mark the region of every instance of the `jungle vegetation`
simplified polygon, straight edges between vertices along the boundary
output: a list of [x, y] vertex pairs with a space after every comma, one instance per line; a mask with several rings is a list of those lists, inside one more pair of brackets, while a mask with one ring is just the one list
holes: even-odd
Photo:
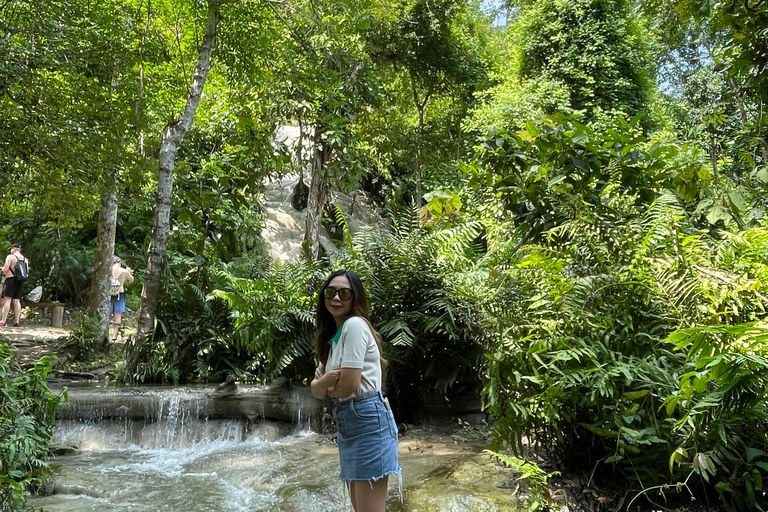
[[[0, 0], [0, 248], [19, 241], [32, 264], [31, 284], [43, 286], [45, 300], [61, 301], [86, 311], [71, 350], [85, 360], [106, 350], [108, 269], [115, 253], [136, 268], [137, 283], [128, 289], [128, 305], [139, 321], [120, 380], [125, 383], [217, 382], [230, 372], [242, 381], [265, 382], [279, 376], [302, 382], [314, 371], [311, 342], [317, 286], [330, 269], [342, 266], [360, 273], [368, 290], [374, 323], [386, 340], [390, 394], [403, 421], [424, 420], [423, 393], [450, 394], [464, 387], [481, 392], [501, 460], [513, 461], [528, 446], [549, 454], [567, 468], [627, 482], [625, 509], [682, 497], [735, 510], [767, 510], [768, 455], [768, 288], [768, 4], [763, 0], [715, 3], [702, 0], [520, 0], [491, 4], [474, 0], [101, 0]], [[15, 366], [6, 347], [0, 343], [0, 506], [21, 507], [24, 491], [43, 471], [57, 397], [42, 391], [50, 360], [26, 370]], [[270, 261], [261, 236], [265, 183], [300, 170], [308, 176], [304, 258], [287, 263]], [[332, 191], [363, 191], [377, 206], [385, 229], [350, 231], [343, 212], [332, 204]], [[298, 126], [309, 150], [298, 157], [274, 139], [282, 125]], [[335, 254], [322, 250], [318, 235], [329, 223], [341, 229]]]

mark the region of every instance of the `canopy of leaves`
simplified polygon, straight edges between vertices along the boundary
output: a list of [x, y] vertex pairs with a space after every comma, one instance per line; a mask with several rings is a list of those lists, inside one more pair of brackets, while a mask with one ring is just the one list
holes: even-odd
[[634, 14], [632, 4], [623, 0], [538, 0], [520, 4], [514, 23], [508, 31], [497, 74], [500, 84], [491, 92], [489, 104], [477, 112], [485, 126], [519, 129], [524, 121], [541, 114], [578, 113], [583, 121], [603, 124], [615, 117], [630, 117], [647, 112], [647, 105], [653, 86], [654, 67], [650, 53], [650, 36], [639, 17]]

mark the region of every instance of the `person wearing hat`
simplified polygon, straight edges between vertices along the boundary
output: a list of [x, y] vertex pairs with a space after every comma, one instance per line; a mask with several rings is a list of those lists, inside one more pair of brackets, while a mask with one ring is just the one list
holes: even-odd
[[13, 327], [18, 327], [20, 318], [21, 308], [21, 298], [23, 294], [23, 283], [17, 281], [15, 277], [15, 268], [18, 261], [26, 261], [26, 258], [22, 255], [20, 244], [14, 242], [11, 247], [2, 269], [2, 273], [5, 277], [5, 284], [3, 288], [2, 296], [3, 300], [2, 305], [2, 318], [0, 322], [0, 327], [5, 327], [7, 318], [12, 303], [14, 308], [14, 322]]
[[111, 272], [112, 277], [118, 280], [120, 284], [119, 291], [117, 295], [111, 297], [110, 302], [110, 315], [112, 315], [112, 320], [114, 324], [114, 330], [112, 338], [114, 342], [117, 338], [119, 333], [119, 329], [122, 319], [122, 315], [125, 311], [125, 298], [124, 285], [125, 281], [134, 282], [134, 270], [129, 267], [123, 268], [121, 260], [118, 256], [113, 256], [113, 264]]

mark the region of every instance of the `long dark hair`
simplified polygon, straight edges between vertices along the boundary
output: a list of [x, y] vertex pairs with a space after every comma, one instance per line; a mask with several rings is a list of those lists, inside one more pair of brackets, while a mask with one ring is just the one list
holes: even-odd
[[326, 365], [330, 350], [329, 342], [338, 330], [333, 316], [327, 309], [325, 305], [324, 291], [332, 280], [339, 276], [345, 276], [348, 280], [353, 291], [351, 316], [358, 316], [364, 319], [368, 324], [379, 349], [382, 372], [382, 381], [384, 377], [384, 372], [387, 363], [383, 356], [381, 336], [373, 327], [370, 321], [368, 304], [361, 280], [355, 272], [340, 269], [330, 275], [319, 290], [316, 313], [315, 351], [321, 363]]

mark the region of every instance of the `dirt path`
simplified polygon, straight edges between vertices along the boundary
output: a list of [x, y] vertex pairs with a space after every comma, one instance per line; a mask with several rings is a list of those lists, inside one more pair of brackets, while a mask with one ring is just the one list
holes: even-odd
[[9, 343], [13, 349], [17, 360], [22, 366], [26, 366], [43, 356], [50, 355], [60, 356], [62, 346], [71, 334], [69, 329], [53, 327], [35, 324], [16, 327], [0, 327], [0, 339]]

